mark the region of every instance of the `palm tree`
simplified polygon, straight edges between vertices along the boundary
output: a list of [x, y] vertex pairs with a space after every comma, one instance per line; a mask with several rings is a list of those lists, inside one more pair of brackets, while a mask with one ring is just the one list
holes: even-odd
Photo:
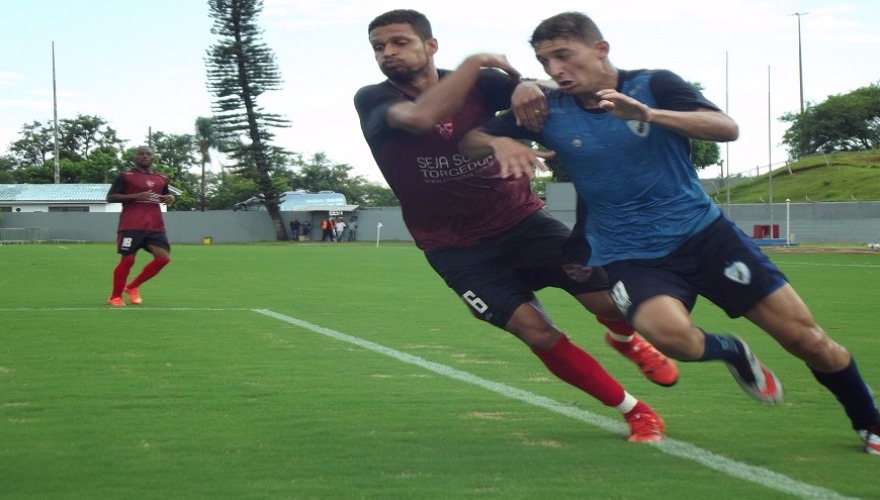
[[201, 156], [200, 210], [204, 212], [206, 206], [205, 189], [206, 191], [205, 165], [210, 162], [210, 149], [219, 149], [219, 144], [220, 138], [214, 126], [214, 119], [209, 117], [198, 117], [195, 122], [195, 135], [197, 143]]

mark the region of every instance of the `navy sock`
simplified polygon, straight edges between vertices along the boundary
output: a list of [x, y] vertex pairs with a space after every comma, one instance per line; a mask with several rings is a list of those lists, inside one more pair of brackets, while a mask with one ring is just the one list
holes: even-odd
[[703, 355], [697, 361], [722, 360], [731, 364], [735, 367], [742, 378], [747, 382], [754, 382], [753, 375], [743, 345], [736, 337], [729, 335], [715, 334], [704, 332], [705, 340], [705, 349]]
[[824, 373], [810, 369], [819, 383], [829, 389], [843, 406], [846, 413], [856, 430], [864, 429], [873, 424], [880, 423], [880, 415], [870, 389], [863, 380], [853, 357], [850, 364], [844, 369], [836, 373]]

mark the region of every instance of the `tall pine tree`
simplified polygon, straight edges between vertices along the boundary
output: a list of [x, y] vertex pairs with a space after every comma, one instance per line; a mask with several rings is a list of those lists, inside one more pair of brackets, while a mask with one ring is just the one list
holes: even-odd
[[256, 25], [256, 19], [263, 9], [263, 0], [209, 0], [210, 15], [214, 22], [211, 32], [221, 39], [207, 50], [206, 64], [207, 68], [208, 89], [215, 97], [212, 109], [216, 131], [223, 137], [223, 144], [238, 144], [232, 149], [227, 151], [243, 165], [253, 165], [253, 174], [275, 228], [278, 240], [287, 240], [286, 228], [281, 216], [279, 206], [281, 191], [272, 183], [271, 174], [273, 167], [267, 151], [273, 135], [269, 128], [289, 126], [289, 121], [279, 115], [266, 112], [257, 102], [259, 96], [267, 91], [280, 89], [282, 81], [273, 51], [261, 40], [262, 30]]

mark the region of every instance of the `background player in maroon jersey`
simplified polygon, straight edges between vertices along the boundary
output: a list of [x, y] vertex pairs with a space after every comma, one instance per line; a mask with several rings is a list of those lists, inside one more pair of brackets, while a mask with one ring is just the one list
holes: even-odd
[[[580, 268], [584, 279], [574, 280], [562, 267], [572, 263], [563, 257], [563, 247], [571, 230], [544, 210], [544, 202], [531, 191], [529, 177], [504, 178], [495, 159], [472, 160], [458, 153], [458, 143], [465, 133], [511, 105], [511, 97], [518, 84], [518, 74], [502, 55], [478, 54], [467, 58], [455, 71], [437, 70], [433, 57], [439, 46], [424, 15], [412, 10], [394, 10], [378, 16], [368, 27], [369, 39], [381, 71], [388, 77], [386, 81], [359, 89], [354, 99], [364, 136], [385, 179], [400, 201], [405, 224], [433, 268], [469, 307], [475, 316], [513, 334], [528, 346], [553, 374], [621, 412], [630, 426], [630, 441], [656, 441], [663, 438], [663, 420], [646, 404], [631, 396], [593, 357], [569, 341], [568, 337], [554, 326], [533, 293], [549, 285], [563, 289], [578, 299], [588, 310], [606, 319], [624, 335], [627, 353], [638, 352], [655, 364], [643, 372], [655, 382], [671, 385], [678, 377], [676, 365], [642, 339], [626, 324], [610, 297], [608, 280], [602, 269]], [[534, 87], [532, 93], [544, 96]]]
[[[117, 239], [117, 248], [121, 258], [113, 273], [113, 286], [111, 295], [107, 302], [113, 306], [126, 306], [122, 296], [124, 290], [132, 304], [141, 304], [142, 300], [139, 293], [139, 286], [159, 273], [162, 268], [170, 262], [170, 244], [166, 234], [160, 203], [168, 205], [174, 202], [174, 197], [169, 191], [168, 180], [165, 174], [153, 171], [152, 166], [154, 155], [152, 150], [146, 146], [139, 146], [135, 151], [133, 159], [134, 167], [119, 174], [112, 183], [106, 198], [108, 202], [123, 203], [119, 221]], [[126, 283], [131, 269], [135, 262], [135, 256], [139, 249], [144, 249], [152, 254], [153, 258], [131, 282]]]

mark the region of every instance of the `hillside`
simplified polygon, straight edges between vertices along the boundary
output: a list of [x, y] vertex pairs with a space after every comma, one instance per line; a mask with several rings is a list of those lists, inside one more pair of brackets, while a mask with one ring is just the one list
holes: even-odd
[[[830, 155], [807, 157], [789, 165], [775, 168], [772, 177], [772, 197], [775, 204], [789, 199], [793, 202], [826, 201], [880, 201], [880, 150], [855, 152], [835, 153]], [[753, 177], [739, 176], [730, 178], [730, 203], [766, 203], [769, 199], [771, 185], [768, 174]], [[722, 182], [716, 179], [704, 179], [704, 185], [707, 192], [719, 202], [726, 202], [727, 194]]]

